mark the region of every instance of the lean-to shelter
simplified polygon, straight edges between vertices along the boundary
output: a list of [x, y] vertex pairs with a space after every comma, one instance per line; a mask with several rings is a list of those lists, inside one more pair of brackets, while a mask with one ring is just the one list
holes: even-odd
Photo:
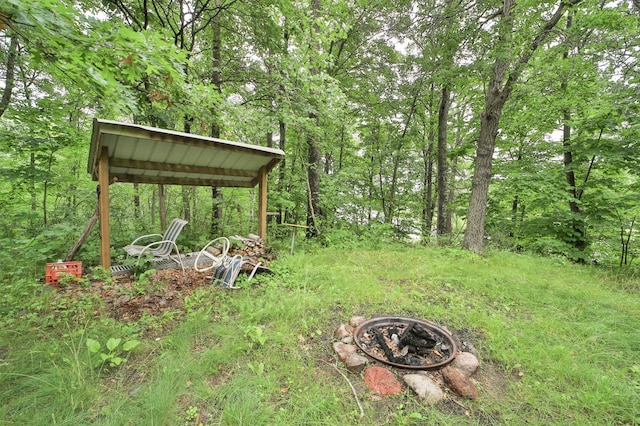
[[99, 202], [101, 249], [101, 265], [107, 269], [111, 267], [109, 220], [109, 184], [115, 182], [252, 188], [259, 185], [258, 210], [258, 235], [266, 240], [267, 190], [267, 174], [285, 157], [282, 150], [152, 127], [106, 120], [94, 119], [88, 163], [88, 171], [99, 184]]

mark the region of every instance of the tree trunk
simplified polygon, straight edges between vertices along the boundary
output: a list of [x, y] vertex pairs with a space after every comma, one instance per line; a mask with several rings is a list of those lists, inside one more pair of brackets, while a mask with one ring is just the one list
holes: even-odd
[[345, 134], [345, 126], [344, 122], [341, 126], [341, 132], [339, 152], [338, 167], [338, 171], [342, 170], [344, 154]]
[[433, 158], [432, 158], [435, 136], [432, 128], [430, 128], [429, 133], [427, 147], [423, 149], [423, 162], [424, 166], [423, 177], [423, 194], [422, 225], [422, 239], [424, 243], [430, 238], [433, 219], [434, 204], [433, 201]]
[[[580, 196], [576, 184], [575, 173], [573, 165], [573, 157], [571, 137], [571, 111], [567, 106], [563, 111], [563, 158], [565, 177], [568, 186], [567, 190], [570, 196], [569, 207], [572, 214], [571, 217], [572, 236], [570, 242], [578, 252], [583, 253], [587, 247], [585, 231], [585, 225], [583, 219], [583, 213], [578, 203]], [[568, 84], [566, 76], [562, 81], [561, 85], [561, 89], [564, 94], [568, 91]], [[570, 29], [572, 24], [572, 17], [570, 13], [567, 19], [566, 30]], [[584, 263], [584, 258], [580, 256], [572, 258], [579, 263]], [[568, 47], [563, 54], [563, 60], [568, 60], [569, 56]]]
[[[386, 204], [386, 209], [383, 209], [384, 213], [384, 223], [391, 224], [393, 223], [393, 217], [395, 213], [396, 209], [396, 198], [398, 175], [400, 163], [400, 159], [401, 151], [400, 147], [401, 145], [400, 141], [397, 141], [398, 148], [396, 150], [393, 154], [393, 165], [390, 188], [388, 197], [388, 201]], [[381, 181], [381, 190], [382, 188], [382, 179]]]
[[164, 184], [159, 184], [158, 189], [159, 197], [158, 195], [159, 214], [160, 226], [163, 231], [166, 229], [167, 222], [166, 213], [166, 192]]
[[[287, 161], [286, 163], [286, 155], [279, 164], [277, 190], [281, 195], [284, 191], [290, 192], [289, 183], [285, 188], [286, 171]], [[279, 149], [285, 152], [286, 142], [286, 133], [287, 127], [285, 121], [280, 117], [278, 121], [279, 131]], [[283, 55], [288, 55], [289, 41], [289, 34], [285, 22], [285, 28], [283, 32], [283, 47], [282, 49]], [[280, 223], [288, 223], [287, 215], [287, 210], [283, 208], [282, 203], [279, 206], [279, 213]], [[281, 96], [286, 97], [286, 88], [282, 82], [279, 86], [279, 92]], [[280, 72], [281, 76], [284, 77], [284, 73], [281, 69]]]
[[483, 250], [484, 228], [487, 208], [488, 192], [491, 176], [492, 161], [501, 113], [506, 99], [499, 90], [499, 68], [496, 67], [485, 102], [485, 109], [481, 116], [481, 125], [480, 134], [476, 149], [476, 157], [467, 217], [467, 225], [464, 237], [463, 248], [481, 254]]
[[516, 233], [516, 230], [518, 226], [518, 217], [517, 217], [519, 205], [519, 198], [517, 194], [512, 201], [511, 214], [511, 229], [508, 233], [509, 237], [515, 237]]
[[[319, 235], [318, 220], [321, 216], [320, 203], [320, 181], [321, 157], [322, 157], [320, 148], [314, 136], [311, 135], [307, 137], [308, 153], [308, 163], [307, 172], [308, 192], [307, 215], [306, 225], [309, 227], [307, 231], [307, 236], [314, 237]], [[311, 112], [308, 117], [317, 125], [317, 116]]]
[[140, 217], [140, 201], [139, 186], [138, 182], [133, 184], [134, 191], [134, 195], [133, 199], [134, 203], [134, 216], [136, 219]]
[[[43, 181], [43, 200], [42, 204], [43, 214], [43, 222], [46, 226], [48, 222], [48, 197], [49, 187], [50, 183], [48, 178]], [[50, 151], [48, 156], [47, 169], [47, 175], [50, 176], [52, 171], [54, 152]]]
[[[221, 94], [222, 79], [220, 70], [222, 65], [221, 56], [221, 27], [220, 16], [216, 15], [212, 21], [213, 34], [212, 39], [212, 55], [213, 59], [212, 68], [212, 82], [217, 92]], [[222, 228], [221, 224], [222, 218], [222, 194], [217, 187], [211, 187], [212, 206], [210, 231], [212, 237], [218, 237], [222, 235]], [[211, 122], [210, 132], [210, 136], [214, 138], [220, 138], [220, 127], [218, 121]], [[219, 0], [215, 0], [215, 4], [216, 8], [221, 6]]]
[[[458, 157], [457, 156], [452, 159], [450, 168], [449, 172], [447, 204], [449, 206], [455, 200], [456, 194], [456, 190], [455, 186], [458, 161]], [[451, 209], [447, 207], [445, 214], [445, 227], [447, 235], [453, 233], [452, 220], [453, 213]]]
[[423, 165], [424, 169], [423, 174], [423, 193], [422, 200], [423, 206], [422, 210], [421, 225], [422, 240], [424, 244], [430, 239], [433, 222], [434, 202], [433, 197], [433, 153], [435, 141], [435, 130], [436, 124], [434, 110], [434, 85], [432, 82], [430, 85], [428, 105], [427, 104], [429, 118], [428, 123], [423, 121], [424, 133], [427, 145], [422, 147]]
[[626, 265], [631, 263], [630, 260], [628, 264], [628, 254], [630, 242], [631, 237], [633, 233], [633, 229], [636, 219], [634, 216], [630, 224], [629, 230], [625, 237], [625, 232], [623, 224], [620, 225], [621, 229], [620, 233], [621, 241], [621, 247], [620, 268], [623, 264]]
[[14, 83], [14, 72], [17, 48], [18, 46], [18, 36], [15, 34], [11, 34], [6, 64], [6, 75], [4, 87], [1, 100], [0, 101], [0, 118], [4, 113], [10, 104]]
[[[527, 50], [516, 58], [509, 59], [502, 50], [509, 49], [512, 43], [513, 25], [512, 11], [515, 5], [515, 0], [504, 0], [499, 25], [498, 49], [503, 54], [496, 54], [487, 92], [485, 96], [485, 109], [480, 115], [481, 122], [480, 133], [476, 149], [476, 159], [472, 181], [472, 187], [467, 216], [467, 224], [463, 244], [463, 248], [482, 254], [489, 186], [491, 177], [492, 159], [501, 116], [503, 108], [520, 76], [537, 48], [546, 38], [557, 24], [562, 16], [564, 8], [578, 4], [583, 0], [567, 0], [561, 2], [554, 13], [532, 40]], [[507, 75], [507, 71], [511, 66], [511, 70]]]
[[182, 191], [183, 213], [183, 219], [190, 223], [191, 220], [191, 214], [190, 193], [189, 188], [186, 186], [182, 186]]
[[222, 236], [223, 231], [222, 222], [223, 217], [222, 202], [222, 194], [217, 187], [211, 187], [212, 209], [212, 217], [210, 230], [212, 238]]
[[[583, 214], [579, 205], [578, 191], [576, 187], [575, 173], [573, 169], [573, 157], [571, 143], [571, 128], [569, 124], [571, 117], [570, 111], [565, 109], [564, 118], [565, 122], [563, 126], [563, 147], [564, 153], [563, 158], [566, 181], [568, 185], [568, 192], [570, 196], [569, 205], [571, 213], [571, 224], [573, 236], [569, 242], [572, 244], [573, 248], [582, 253], [587, 247], [586, 235], [585, 230], [584, 221], [582, 220]], [[584, 258], [573, 256], [573, 259], [579, 263], [584, 263]]]
[[447, 156], [448, 152], [447, 141], [447, 137], [448, 117], [451, 103], [450, 88], [446, 85], [442, 87], [441, 99], [438, 116], [438, 145], [437, 168], [437, 192], [438, 196], [437, 205], [437, 211], [436, 234], [440, 236], [450, 233], [451, 229], [447, 225], [446, 219], [448, 186], [447, 185], [448, 171]]
[[[183, 205], [183, 219], [190, 223], [191, 220], [191, 209], [190, 198], [191, 191], [189, 187], [183, 185], [181, 188], [182, 201]], [[191, 133], [191, 128], [194, 120], [193, 116], [185, 115], [184, 120], [184, 133]]]
[[[35, 153], [31, 151], [30, 156], [30, 171], [29, 186], [29, 190], [31, 197], [31, 211], [35, 217], [37, 213], [37, 195], [35, 185], [35, 166], [36, 168], [35, 161]], [[35, 228], [34, 224], [32, 223], [32, 229]]]
[[[286, 163], [286, 157], [281, 160], [279, 165], [277, 189], [278, 193], [282, 194], [285, 189]], [[279, 119], [279, 149], [284, 151], [286, 144], [286, 125], [283, 120]], [[286, 223], [286, 211], [283, 209], [282, 204], [279, 207], [279, 211], [280, 223]]]
[[[319, 117], [312, 112], [308, 115], [311, 123], [314, 127], [314, 131], [309, 132], [307, 137], [308, 155], [308, 164], [307, 171], [308, 191], [307, 216], [306, 223], [308, 227], [307, 232], [307, 237], [314, 237], [319, 234], [318, 221], [322, 214], [320, 207], [320, 179], [321, 161], [322, 155], [315, 130], [319, 124]], [[320, 10], [321, 4], [320, 0], [311, 0], [311, 15], [313, 22], [314, 33], [317, 34], [320, 30], [316, 21], [320, 15]], [[312, 75], [318, 75], [318, 70], [316, 65], [312, 64], [310, 71]], [[319, 50], [319, 43], [314, 37], [311, 42], [315, 50]]]

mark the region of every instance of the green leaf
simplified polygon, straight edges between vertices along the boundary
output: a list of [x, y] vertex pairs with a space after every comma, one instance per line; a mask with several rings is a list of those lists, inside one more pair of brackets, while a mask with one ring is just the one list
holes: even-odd
[[120, 357], [115, 357], [111, 359], [110, 364], [112, 366], [119, 366], [123, 361], [124, 363], [125, 359]]
[[101, 346], [99, 342], [95, 340], [88, 338], [87, 337], [86, 344], [86, 345], [90, 352], [95, 353], [97, 353], [100, 349]]
[[112, 351], [120, 344], [121, 340], [120, 338], [110, 338], [107, 342], [106, 346], [109, 351]]
[[125, 342], [123, 346], [123, 350], [125, 351], [129, 351], [133, 349], [138, 346], [141, 342], [137, 340], [130, 340], [126, 342]]

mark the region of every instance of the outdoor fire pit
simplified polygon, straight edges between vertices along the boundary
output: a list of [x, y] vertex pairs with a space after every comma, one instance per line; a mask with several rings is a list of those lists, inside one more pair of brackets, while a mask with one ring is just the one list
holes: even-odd
[[371, 357], [381, 362], [402, 368], [411, 369], [437, 369], [453, 361], [457, 352], [457, 345], [449, 333], [429, 322], [421, 320], [401, 317], [378, 317], [366, 321], [358, 326], [354, 332], [354, 341], [361, 350]]

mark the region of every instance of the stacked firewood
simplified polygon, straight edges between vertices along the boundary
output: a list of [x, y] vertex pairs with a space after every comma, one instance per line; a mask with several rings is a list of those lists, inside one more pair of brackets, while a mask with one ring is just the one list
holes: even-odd
[[264, 267], [268, 267], [268, 262], [276, 258], [276, 254], [266, 243], [262, 238], [254, 234], [249, 234], [245, 237], [236, 235], [229, 237], [231, 245], [228, 252], [228, 256], [232, 256], [239, 255], [247, 258], [249, 264], [244, 264], [243, 269], [251, 269], [254, 267], [250, 264], [256, 265], [260, 262]]

